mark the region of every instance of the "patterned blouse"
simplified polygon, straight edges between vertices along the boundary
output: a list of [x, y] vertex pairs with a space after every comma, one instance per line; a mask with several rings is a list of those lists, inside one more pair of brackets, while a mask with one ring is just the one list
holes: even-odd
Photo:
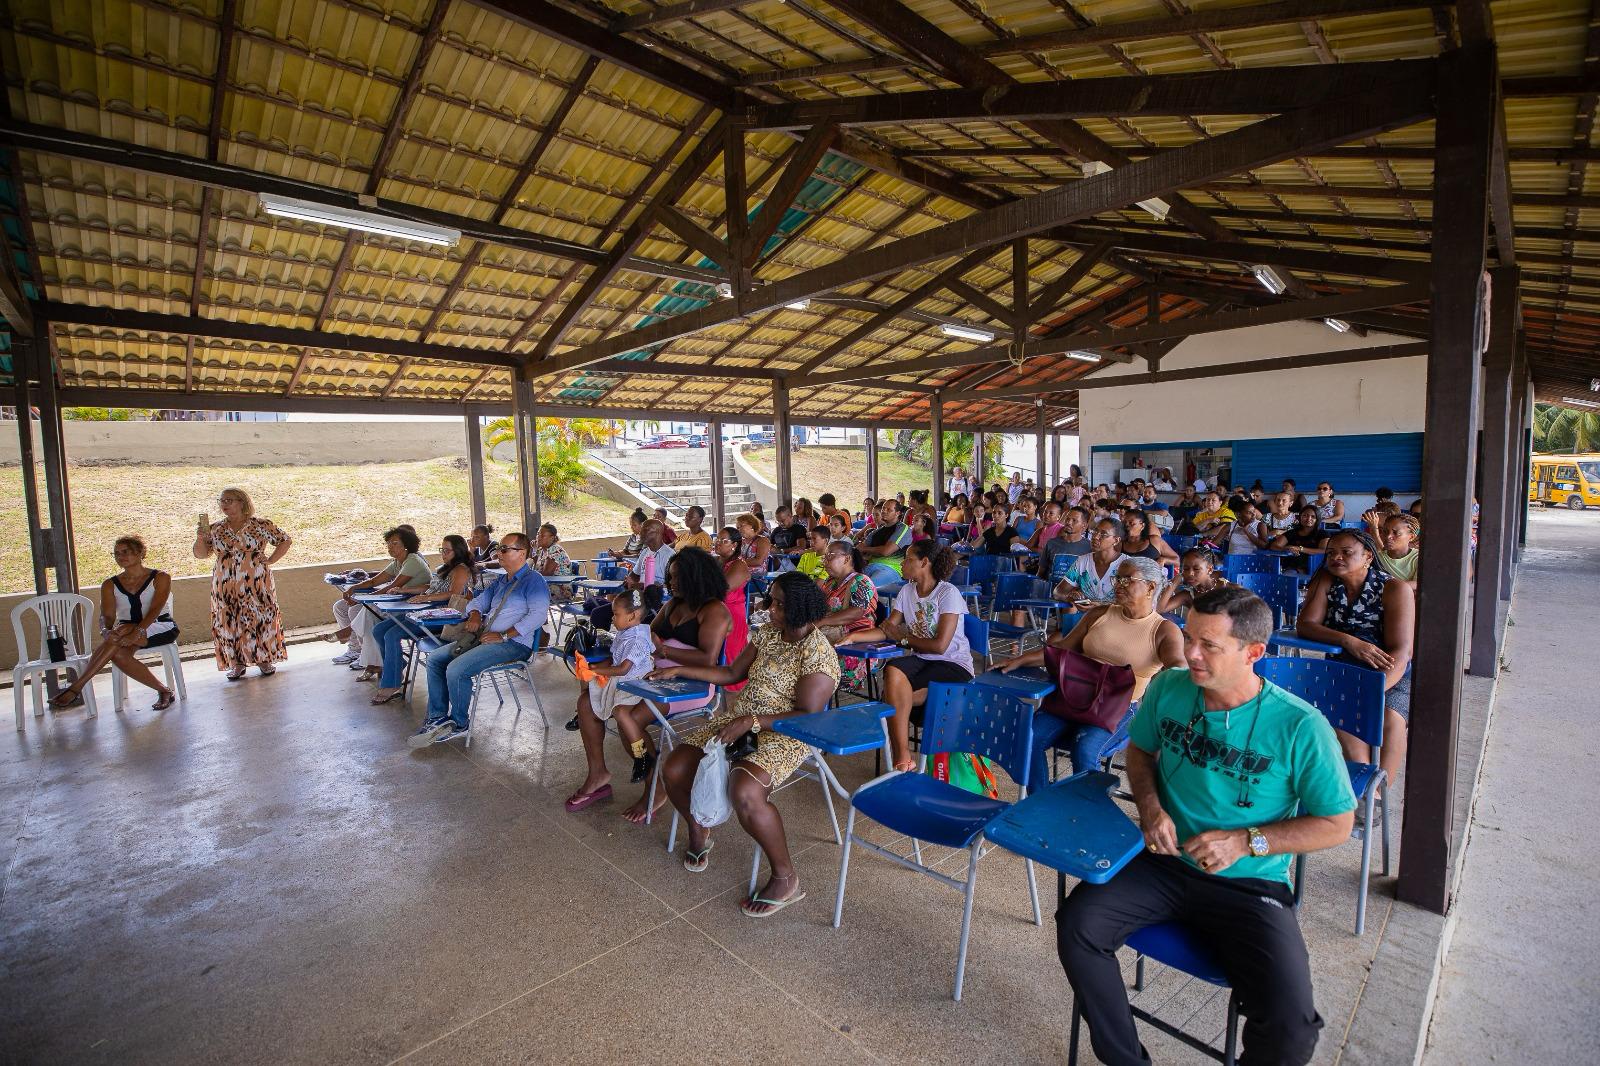
[[1328, 627], [1354, 636], [1379, 648], [1385, 648], [1384, 611], [1382, 601], [1384, 587], [1391, 577], [1375, 564], [1368, 568], [1366, 579], [1352, 602], [1343, 582], [1336, 579], [1330, 580], [1326, 595], [1326, 611], [1324, 623]]

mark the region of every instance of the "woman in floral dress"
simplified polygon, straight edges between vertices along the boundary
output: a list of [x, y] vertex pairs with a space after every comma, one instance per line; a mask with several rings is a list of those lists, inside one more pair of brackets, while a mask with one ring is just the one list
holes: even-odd
[[[820, 624], [824, 634], [834, 644], [849, 643], [850, 634], [873, 627], [878, 602], [875, 586], [864, 573], [865, 561], [859, 550], [846, 541], [835, 541], [829, 545], [824, 560], [828, 575], [819, 582], [827, 601], [828, 613]], [[870, 669], [870, 661], [853, 656], [841, 658], [841, 684], [854, 691], [864, 692]]]
[[288, 658], [271, 569], [291, 548], [291, 538], [271, 521], [256, 517], [251, 499], [242, 489], [223, 489], [218, 501], [225, 517], [209, 524], [202, 514], [193, 551], [198, 560], [214, 556], [212, 607], [213, 636], [218, 670], [227, 670], [228, 681], [241, 680], [249, 666], [256, 665], [263, 677], [275, 673], [274, 663]]

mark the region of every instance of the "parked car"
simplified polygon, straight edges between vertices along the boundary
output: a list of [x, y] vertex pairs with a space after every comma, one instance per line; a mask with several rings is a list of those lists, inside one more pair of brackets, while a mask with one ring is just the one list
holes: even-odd
[[686, 437], [687, 446], [691, 448], [704, 448], [709, 446], [708, 434], [693, 434]]
[[758, 431], [748, 434], [748, 442], [754, 446], [772, 446], [775, 442], [775, 434], [770, 431]]
[[689, 441], [680, 436], [661, 436], [649, 440], [639, 445], [640, 449], [681, 449], [690, 447]]

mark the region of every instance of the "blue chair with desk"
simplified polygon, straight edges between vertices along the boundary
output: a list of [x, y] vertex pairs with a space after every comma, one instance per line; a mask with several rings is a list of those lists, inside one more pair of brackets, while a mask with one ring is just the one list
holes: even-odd
[[[840, 927], [852, 848], [858, 846], [961, 892], [964, 900], [953, 993], [954, 1000], [961, 1000], [973, 907], [977, 864], [984, 853], [983, 832], [993, 819], [1011, 807], [1009, 802], [973, 793], [927, 774], [892, 771], [857, 788], [850, 801], [832, 926]], [[1032, 711], [1025, 703], [999, 690], [975, 685], [953, 685], [937, 682], [929, 685], [922, 737], [922, 754], [966, 753], [990, 759], [1009, 775], [1026, 798], [1030, 760]], [[922, 843], [968, 851], [966, 878], [958, 879], [942, 873], [922, 860]], [[908, 856], [869, 841], [854, 832], [858, 813], [911, 840], [913, 853]], [[1026, 867], [1035, 924], [1042, 924], [1031, 862]]]
[[1254, 553], [1252, 554], [1231, 554], [1224, 556], [1223, 562], [1224, 576], [1230, 581], [1237, 581], [1240, 576], [1247, 574], [1280, 574], [1282, 558], [1273, 554]]
[[1390, 869], [1390, 834], [1387, 801], [1388, 779], [1380, 764], [1385, 719], [1384, 676], [1383, 672], [1344, 662], [1271, 656], [1256, 663], [1257, 674], [1316, 707], [1335, 728], [1355, 737], [1370, 748], [1369, 761], [1345, 761], [1352, 788], [1363, 814], [1356, 827], [1362, 848], [1355, 931], [1358, 936], [1363, 932], [1370, 873], [1374, 817], [1381, 819], [1382, 876], [1388, 876]]
[[[1031, 642], [1035, 647], [1043, 642], [1049, 618], [1061, 604], [1051, 600], [1049, 582], [1021, 572], [1010, 572], [997, 575], [994, 596], [990, 614], [989, 637], [991, 641], [1010, 644], [1018, 655], [1026, 649]], [[1027, 611], [1030, 618], [1029, 625], [1016, 625], [1000, 620], [1002, 613], [1008, 614], [1017, 610]]]
[[[524, 658], [489, 666], [473, 676], [473, 688], [467, 711], [468, 725], [470, 729], [474, 713], [485, 683], [492, 686], [497, 697], [497, 706], [503, 706], [506, 691], [501, 688], [502, 678], [510, 692], [516, 708], [515, 721], [519, 720], [523, 709], [515, 682], [521, 680], [530, 688], [541, 729], [549, 731], [539, 690], [532, 677], [532, 667], [546, 636], [542, 628], [534, 636], [532, 647]], [[470, 749], [472, 742], [472, 735], [469, 731], [465, 745]]]

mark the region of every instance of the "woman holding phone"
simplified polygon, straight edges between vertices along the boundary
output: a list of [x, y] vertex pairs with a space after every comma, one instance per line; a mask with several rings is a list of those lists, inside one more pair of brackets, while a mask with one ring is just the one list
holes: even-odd
[[249, 495], [239, 488], [225, 488], [218, 498], [224, 518], [210, 523], [208, 515], [201, 513], [193, 552], [196, 559], [214, 558], [212, 608], [213, 636], [218, 670], [226, 670], [229, 681], [242, 680], [248, 666], [256, 665], [262, 676], [270, 676], [276, 669], [273, 664], [287, 657], [271, 568], [289, 551], [292, 539], [271, 521], [256, 517]]

